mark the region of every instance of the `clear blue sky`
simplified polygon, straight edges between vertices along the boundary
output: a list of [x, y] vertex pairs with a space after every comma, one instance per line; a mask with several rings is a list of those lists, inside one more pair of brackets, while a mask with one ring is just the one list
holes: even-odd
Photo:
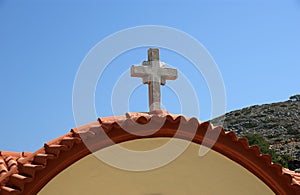
[[[227, 111], [233, 110], [252, 105], [288, 100], [289, 96], [300, 92], [300, 0], [294, 0], [242, 0], [152, 1], [80, 1], [74, 0], [62, 1], [54, 0], [34, 1], [0, 0], [0, 63], [1, 67], [0, 76], [0, 119], [1, 125], [0, 150], [19, 151], [34, 151], [42, 146], [44, 142], [49, 141], [67, 132], [75, 126], [72, 110], [72, 97], [73, 83], [80, 64], [90, 49], [105, 37], [122, 29], [142, 25], [162, 25], [172, 27], [188, 33], [202, 43], [208, 50], [216, 62], [222, 74], [226, 89], [227, 101]], [[104, 116], [111, 115], [110, 100], [105, 94], [111, 93], [112, 82], [116, 81], [122, 72], [129, 69], [132, 63], [139, 63], [146, 58], [146, 48], [130, 51], [126, 58], [126, 53], [113, 62], [121, 67], [119, 71], [113, 71], [116, 67], [111, 68], [103, 78], [102, 85], [107, 85], [107, 89], [96, 88], [96, 106], [98, 116]], [[193, 79], [193, 71], [182, 68], [184, 60], [175, 61], [171, 53], [162, 51], [162, 60], [173, 65], [180, 70], [186, 71], [197, 91], [199, 98], [201, 115], [197, 117], [201, 120], [209, 119], [209, 112], [210, 102], [208, 89], [201, 77]], [[134, 111], [147, 111], [147, 86], [140, 86], [132, 96], [130, 109]], [[167, 103], [172, 100], [174, 105], [178, 99], [164, 87], [165, 94], [163, 98], [167, 108], [172, 112], [181, 112], [178, 107]], [[141, 99], [140, 103], [136, 103], [135, 99]], [[135, 58], [129, 58], [134, 53]]]

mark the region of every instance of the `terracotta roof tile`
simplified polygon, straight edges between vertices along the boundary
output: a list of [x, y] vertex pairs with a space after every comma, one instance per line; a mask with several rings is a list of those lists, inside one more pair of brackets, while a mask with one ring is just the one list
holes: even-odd
[[[260, 154], [258, 146], [253, 146], [249, 147], [247, 139], [237, 137], [234, 132], [225, 132], [222, 127], [215, 127], [207, 122], [201, 122], [194, 118], [189, 118], [179, 115], [171, 115], [165, 111], [160, 113], [127, 113], [126, 116], [100, 118], [96, 121], [86, 125], [75, 128], [68, 133], [47, 143], [40, 149], [33, 153], [0, 152], [0, 194], [35, 194], [49, 181], [56, 175], [71, 164], [91, 153], [84, 143], [85, 139], [89, 140], [95, 150], [106, 147], [111, 143], [104, 139], [111, 139], [116, 143], [122, 142], [134, 139], [154, 137], [175, 137], [190, 140], [196, 143], [205, 145], [210, 144], [212, 140], [203, 138], [205, 134], [212, 135], [220, 132], [217, 142], [213, 145], [212, 149], [226, 156], [249, 170], [263, 181], [277, 194], [300, 194], [300, 174], [281, 167], [281, 165], [273, 164], [269, 155], [264, 155]], [[131, 134], [125, 131], [122, 127], [129, 127], [135, 131], [146, 132], [153, 128], [148, 121], [154, 121], [154, 123], [162, 123], [162, 127], [150, 135], [144, 136]], [[190, 131], [192, 127], [196, 127], [196, 134]], [[138, 124], [146, 124], [147, 128], [142, 128]], [[107, 138], [102, 136], [105, 131]], [[180, 130], [177, 129], [180, 125]]]
[[292, 176], [292, 180], [293, 184], [300, 185], [300, 173], [296, 173], [295, 171], [288, 170], [290, 169], [283, 168], [283, 170], [282, 168], [283, 174], [287, 174]]

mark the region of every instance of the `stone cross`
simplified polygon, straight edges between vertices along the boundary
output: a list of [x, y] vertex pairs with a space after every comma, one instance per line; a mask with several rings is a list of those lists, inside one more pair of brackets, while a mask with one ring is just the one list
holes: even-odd
[[159, 61], [159, 49], [157, 48], [152, 48], [148, 49], [148, 61], [144, 61], [141, 66], [131, 66], [131, 76], [134, 77], [141, 77], [144, 84], [148, 84], [149, 98], [149, 108], [150, 112], [157, 111], [161, 110], [161, 96], [160, 85], [165, 85], [167, 79], [168, 80], [173, 80], [177, 79], [177, 71], [176, 69], [168, 68], [165, 67], [165, 63]]

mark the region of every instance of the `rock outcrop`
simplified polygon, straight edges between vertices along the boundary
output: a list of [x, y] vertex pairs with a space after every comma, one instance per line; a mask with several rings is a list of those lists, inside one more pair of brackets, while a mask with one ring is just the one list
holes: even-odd
[[269, 142], [271, 150], [272, 148], [278, 155], [287, 154], [291, 156], [295, 159], [300, 160], [300, 101], [294, 101], [290, 100], [288, 101], [261, 105], [257, 105], [234, 111], [230, 112], [225, 115], [224, 123], [222, 123], [222, 119], [224, 119], [224, 116], [216, 118], [211, 121], [214, 125], [223, 125], [225, 129], [235, 131], [239, 137], [243, 137], [248, 134], [260, 134]]

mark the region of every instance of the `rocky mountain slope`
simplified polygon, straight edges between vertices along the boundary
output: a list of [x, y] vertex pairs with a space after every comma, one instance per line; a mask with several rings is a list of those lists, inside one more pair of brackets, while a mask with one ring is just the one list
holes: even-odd
[[269, 142], [271, 150], [272, 148], [278, 155], [287, 154], [291, 156], [295, 159], [300, 160], [300, 100], [290, 100], [288, 101], [261, 105], [257, 105], [234, 111], [230, 112], [225, 115], [224, 123], [222, 124], [222, 120], [224, 117], [219, 117], [210, 121], [215, 125], [223, 125], [226, 130], [235, 131], [239, 137], [243, 137], [248, 134], [260, 134]]

